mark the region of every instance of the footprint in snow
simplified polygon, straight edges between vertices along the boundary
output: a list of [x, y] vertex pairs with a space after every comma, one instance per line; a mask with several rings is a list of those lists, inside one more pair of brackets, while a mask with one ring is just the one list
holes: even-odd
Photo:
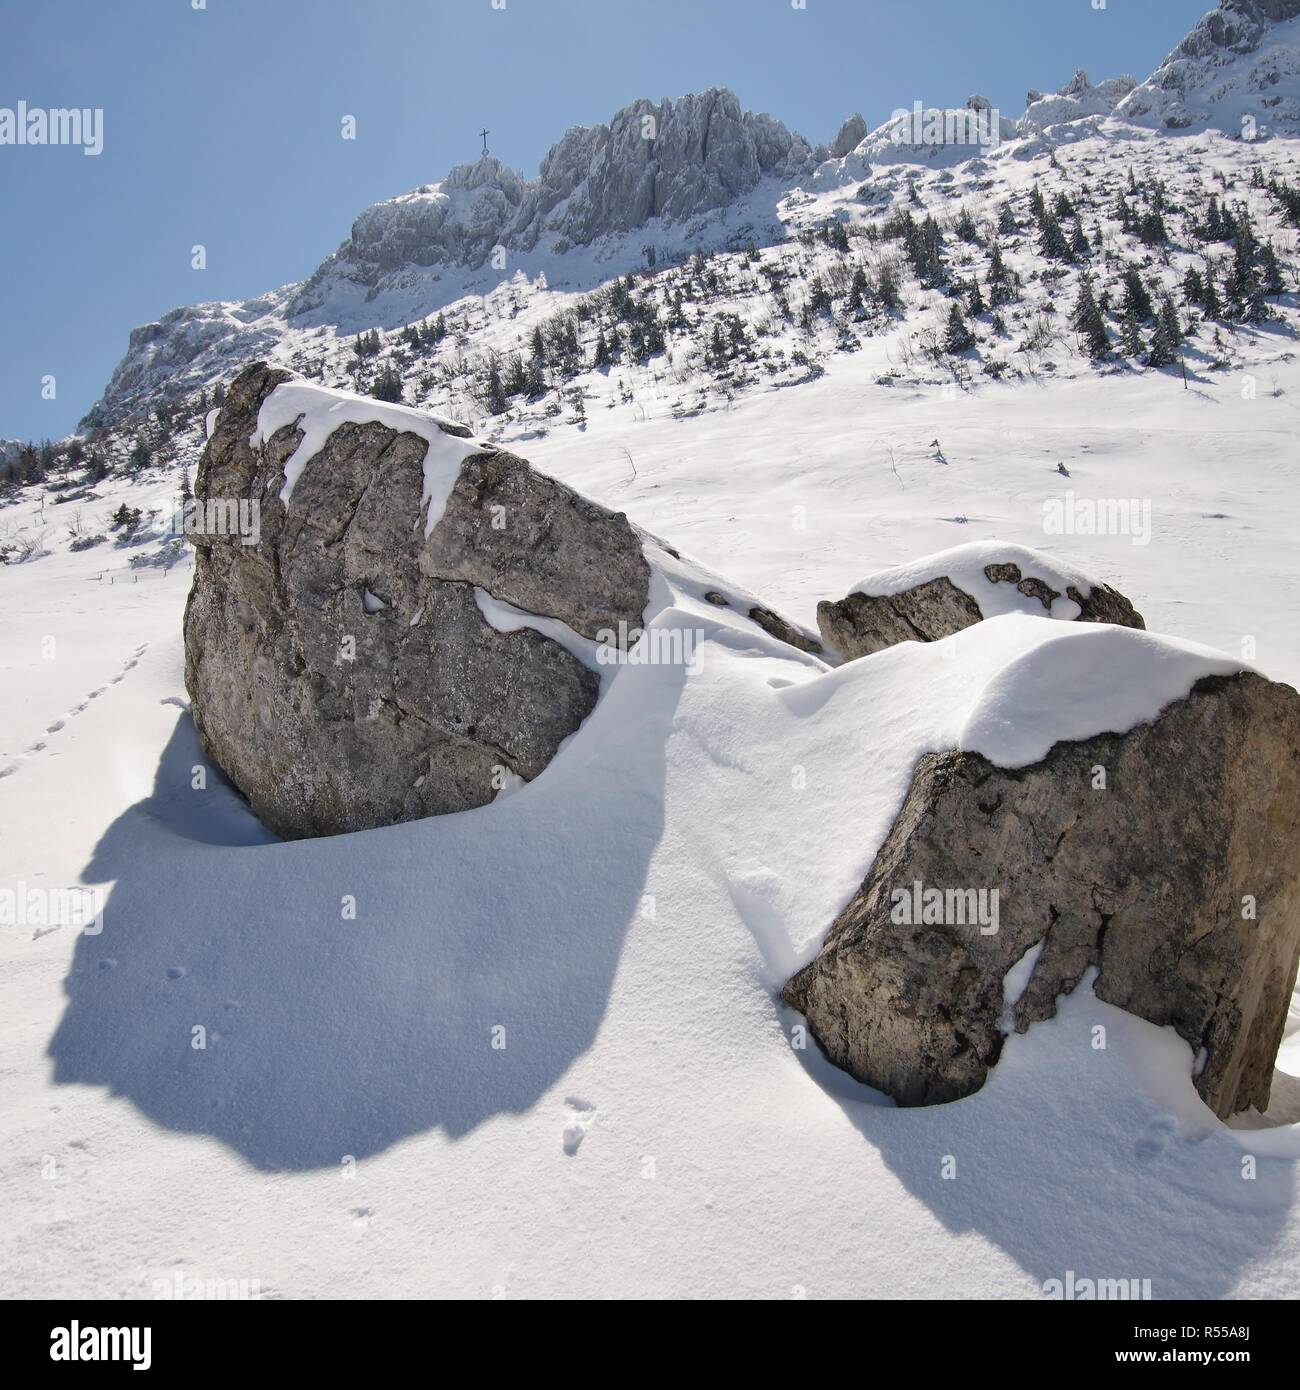
[[565, 1102], [569, 1117], [562, 1133], [562, 1145], [564, 1153], [570, 1157], [576, 1155], [594, 1118], [595, 1107], [579, 1097], [568, 1097]]
[[1136, 1142], [1134, 1150], [1136, 1158], [1148, 1161], [1160, 1157], [1176, 1134], [1176, 1125], [1173, 1116], [1163, 1115], [1153, 1120]]

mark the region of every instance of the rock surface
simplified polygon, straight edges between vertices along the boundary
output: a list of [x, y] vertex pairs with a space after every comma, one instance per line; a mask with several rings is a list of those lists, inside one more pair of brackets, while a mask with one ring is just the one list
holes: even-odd
[[[863, 885], [835, 921], [816, 958], [785, 985], [784, 998], [802, 1012], [831, 1061], [905, 1105], [949, 1102], [979, 1089], [1000, 1054], [1006, 1032], [1054, 1015], [1057, 1000], [1094, 967], [1096, 997], [1179, 1033], [1193, 1048], [1195, 1088], [1219, 1117], [1267, 1106], [1274, 1062], [1296, 976], [1300, 926], [1300, 697], [1291, 688], [1247, 674], [1205, 678], [1150, 725], [1053, 747], [1043, 762], [1017, 770], [1000, 769], [978, 754], [951, 752], [922, 757], [901, 810]], [[913, 885], [955, 892], [938, 921], [912, 920]], [[1029, 977], [1010, 989], [1003, 983], [1016, 965]], [[975, 923], [981, 890], [991, 932]]]
[[[1300, 128], [1300, 104], [1293, 95], [1300, 65], [1294, 46], [1298, 36], [1295, 23], [1300, 17], [1300, 0], [1221, 0], [1218, 7], [1205, 15], [1153, 74], [1120, 102], [1114, 113], [1120, 120], [1174, 131], [1212, 127], [1253, 140], [1266, 133], [1292, 135]], [[1248, 118], [1252, 128], [1249, 134], [1242, 123]]]
[[[825, 601], [818, 604], [817, 621], [824, 642], [847, 660], [867, 655], [904, 641], [937, 641], [980, 621], [986, 615], [975, 596], [944, 573], [896, 592], [852, 592], [839, 602]], [[1145, 629], [1145, 622], [1128, 599], [1115, 589], [1095, 581], [1086, 586], [1060, 579], [1048, 558], [1017, 546], [1006, 560], [993, 560], [982, 566], [983, 579], [990, 585], [1006, 584], [1040, 608], [1044, 616], [1060, 616], [1052, 610], [1058, 600], [1065, 598], [1078, 609], [1073, 620]], [[887, 580], [889, 571], [878, 578]]]
[[185, 614], [186, 681], [203, 746], [271, 828], [288, 837], [337, 833], [484, 805], [510, 776], [533, 779], [593, 708], [599, 691], [596, 673], [557, 642], [530, 627], [501, 632], [485, 618], [477, 590], [591, 636], [598, 627], [641, 626], [650, 572], [632, 525], [505, 453], [470, 441], [443, 515], [426, 540], [420, 524], [426, 439], [378, 422], [339, 424], [296, 480], [288, 506], [280, 501], [285, 464], [303, 436], [300, 428], [284, 425], [260, 445], [250, 445], [263, 401], [290, 375], [257, 363], [233, 382], [199, 467], [196, 498], [261, 498], [260, 537], [250, 546], [234, 535], [196, 535], [196, 576]]

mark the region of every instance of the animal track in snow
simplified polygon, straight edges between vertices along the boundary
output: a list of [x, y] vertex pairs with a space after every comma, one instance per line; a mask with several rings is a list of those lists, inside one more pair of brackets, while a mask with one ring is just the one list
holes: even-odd
[[[56, 719], [45, 728], [45, 735], [57, 734], [65, 729], [69, 721], [88, 709], [91, 702], [122, 681], [130, 670], [137, 666], [141, 657], [150, 645], [146, 643], [138, 647], [130, 658], [125, 661], [119, 673], [106, 684], [88, 692], [85, 699], [67, 711], [63, 717]], [[24, 759], [46, 750], [49, 746], [46, 738], [41, 738], [24, 750], [17, 760], [0, 770], [0, 779], [7, 777], [18, 771]]]

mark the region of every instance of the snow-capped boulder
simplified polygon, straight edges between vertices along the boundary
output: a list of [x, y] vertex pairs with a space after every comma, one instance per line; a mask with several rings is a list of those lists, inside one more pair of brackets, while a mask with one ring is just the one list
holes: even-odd
[[1115, 117], [1129, 123], [1177, 131], [1214, 128], [1252, 140], [1270, 134], [1293, 135], [1300, 131], [1300, 0], [1220, 0], [1219, 6], [1204, 17], [1147, 81], [1139, 85], [1116, 107]]
[[818, 627], [825, 643], [847, 660], [867, 655], [903, 641], [936, 641], [989, 617], [1012, 611], [1050, 618], [1144, 628], [1144, 620], [1123, 594], [1038, 551], [1000, 542], [973, 542], [874, 574], [860, 582], [842, 601], [822, 601], [817, 608]]
[[595, 705], [599, 684], [579, 641], [603, 628], [640, 627], [650, 574], [638, 535], [623, 516], [597, 506], [449, 421], [323, 389], [257, 363], [233, 382], [200, 463], [196, 487], [199, 504], [243, 499], [261, 503], [252, 534], [197, 534], [195, 579], [185, 616], [186, 682], [202, 744], [268, 826], [288, 837], [337, 833], [483, 805], [514, 780], [535, 778]]
[[[903, 805], [864, 882], [835, 921], [815, 957], [783, 990], [833, 1062], [907, 1106], [952, 1101], [981, 1088], [1009, 1033], [1055, 1015], [1057, 997], [1071, 992], [1093, 970], [1096, 997], [1175, 1032], [1189, 1044], [1194, 1084], [1207, 1105], [1223, 1118], [1248, 1108], [1266, 1109], [1300, 949], [1300, 695], [1253, 673], [1203, 676], [1152, 720], [1121, 731], [1056, 745], [1029, 765], [1001, 766], [973, 748], [1067, 708], [1100, 659], [1117, 669], [1115, 681], [1158, 682], [1188, 654], [1175, 643], [1122, 629], [1070, 629], [1030, 659], [1013, 663], [978, 693], [959, 750], [922, 755]], [[984, 629], [1023, 620], [1003, 617]]]
[[[535, 778], [596, 705], [602, 675], [624, 664], [692, 664], [699, 616], [727, 607], [749, 625], [807, 653], [821, 651], [817, 641], [748, 594], [680, 556], [674, 549], [449, 419], [319, 386], [258, 362], [237, 376], [212, 424], [196, 480], [195, 579], [185, 613], [186, 682], [202, 746], [270, 828], [289, 838], [338, 833], [483, 806], [505, 788]], [[692, 626], [659, 627], [642, 649], [640, 639], [656, 615], [679, 601], [694, 609]]]

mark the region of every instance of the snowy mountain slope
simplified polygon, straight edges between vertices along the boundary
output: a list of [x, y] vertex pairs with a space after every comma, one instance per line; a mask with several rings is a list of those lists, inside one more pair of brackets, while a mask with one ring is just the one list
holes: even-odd
[[[774, 247], [816, 225], [812, 212], [853, 223], [892, 193], [891, 173], [934, 170], [998, 177], [1010, 159], [1036, 159], [1057, 143], [1096, 138], [1123, 152], [1141, 130], [1216, 132], [1249, 139], [1300, 132], [1300, 23], [1292, 0], [1223, 0], [1145, 83], [1117, 77], [1092, 86], [1083, 71], [1052, 97], [1031, 92], [1027, 110], [1017, 122], [991, 112], [985, 99], [971, 96], [964, 107], [888, 121], [869, 133], [860, 118], [847, 120], [830, 148], [811, 146], [772, 117], [743, 111], [736, 96], [722, 88], [659, 103], [635, 101], [603, 124], [569, 130], [542, 161], [537, 179], [526, 179], [491, 156], [453, 170], [445, 179], [375, 205], [356, 218], [349, 238], [304, 281], [242, 303], [207, 303], [177, 310], [134, 332], [101, 400], [86, 414], [81, 430], [113, 425], [214, 386], [257, 357], [287, 357], [374, 328], [393, 331], [521, 277], [528, 284], [589, 290], [645, 263], [648, 246], [660, 264], [726, 246]], [[977, 134], [966, 124], [973, 115], [986, 121]]]
[[[0, 930], [1, 1293], [148, 1297], [159, 1279], [250, 1279], [263, 1296], [1037, 1296], [1064, 1274], [1152, 1280], [1154, 1297], [1292, 1297], [1300, 1251], [1300, 1006], [1281, 1053], [1271, 1114], [1221, 1126], [1195, 1096], [1183, 1042], [1075, 990], [1054, 1020], [1010, 1041], [986, 1089], [954, 1106], [899, 1112], [794, 1042], [775, 990], [858, 884], [920, 746], [961, 726], [969, 636], [834, 672], [726, 622], [665, 564], [666, 608], [708, 632], [699, 674], [657, 666], [617, 672], [592, 721], [538, 780], [479, 812], [323, 842], [275, 843], [204, 763], [185, 705], [180, 632], [191, 558], [167, 527], [217, 386], [254, 355], [363, 391], [391, 372], [406, 403], [462, 419], [811, 628], [817, 604], [886, 569], [968, 541], [1028, 545], [1124, 591], [1159, 632], [1300, 685], [1296, 295], [1270, 296], [1268, 321], [1247, 324], [1183, 304], [1186, 373], [1120, 354], [1094, 365], [1066, 318], [1087, 273], [1117, 337], [1124, 270], [1176, 294], [1192, 268], [1225, 277], [1233, 246], [1196, 235], [1210, 196], [1246, 208], [1294, 281], [1296, 229], [1254, 171], [1297, 182], [1300, 150], [1285, 136], [1249, 142], [1115, 121], [1093, 110], [965, 161], [862, 162], [863, 122], [808, 174], [769, 174], [730, 202], [557, 249], [563, 198], [505, 268], [410, 262], [438, 197], [366, 229], [360, 258], [334, 260], [296, 312], [297, 285], [250, 302], [179, 311], [137, 343], [103, 409], [123, 422], [84, 441], [109, 468], [15, 491], [0, 512], [5, 602], [0, 661], [0, 881], [104, 888], [104, 935], [33, 923]], [[1028, 205], [1034, 187], [1075, 201], [1093, 250], [1077, 263], [1045, 263]], [[987, 287], [993, 248], [1022, 283], [1017, 300], [968, 315], [978, 341], [960, 355], [931, 351], [972, 279]], [[905, 212], [942, 223], [949, 280], [922, 284], [885, 227]], [[1049, 531], [1047, 516], [1123, 498], [1150, 511], [1146, 534]], [[539, 331], [546, 342], [543, 391], [490, 396], [492, 362], [505, 378]], [[513, 195], [505, 170], [447, 194], [456, 226]], [[1170, 240], [1147, 246], [1114, 215], [1121, 193], [1144, 216], [1161, 197]], [[663, 350], [634, 350], [649, 304], [667, 327]], [[441, 313], [446, 335], [411, 348], [401, 328]], [[896, 309], [875, 303], [882, 270], [895, 265], [902, 287]], [[132, 420], [175, 391], [175, 416]], [[871, 287], [862, 311], [849, 307], [856, 269]], [[955, 230], [965, 207], [979, 239]]]
[[1300, 4], [1295, 0], [1222, 0], [1218, 8], [1207, 14], [1148, 80], [1137, 87], [1116, 106], [1114, 114], [1120, 120], [1176, 131], [1212, 128], [1248, 139], [1300, 133]]
[[[889, 813], [915, 724], [954, 695], [943, 644], [822, 685], [814, 664], [749, 633], [734, 647], [713, 610], [676, 599], [711, 634], [699, 678], [665, 667], [618, 673], [591, 726], [537, 782], [484, 811], [331, 841], [275, 846], [217, 781], [192, 789], [200, 754], [183, 703], [178, 630], [189, 568], [131, 570], [124, 550], [74, 552], [51, 527], [46, 560], [8, 568], [1, 796], [5, 879], [108, 885], [104, 935], [11, 928], [0, 937], [0, 1089], [10, 1124], [0, 1170], [9, 1219], [0, 1238], [4, 1292], [147, 1296], [159, 1278], [249, 1278], [267, 1295], [1039, 1296], [1064, 1272], [1152, 1279], [1154, 1296], [1288, 1296], [1300, 1252], [1296, 1120], [1281, 1079], [1274, 1128], [1225, 1129], [1196, 1100], [1185, 1044], [1076, 991], [1053, 1022], [1012, 1040], [984, 1092], [936, 1111], [896, 1111], [792, 1043], [772, 985], [848, 893]], [[879, 363], [867, 351], [834, 357], [816, 382], [676, 419], [669, 392], [563, 423], [526, 446], [533, 460], [804, 620], [868, 571], [974, 537], [1034, 545], [1125, 590], [1158, 631], [1209, 643], [1277, 678], [1300, 681], [1293, 433], [1300, 368], [1278, 364], [1280, 394], [1244, 399], [1235, 380], [1189, 392], [1161, 373], [970, 390], [874, 388]], [[1153, 498], [1152, 537], [1044, 535], [1044, 504], [1065, 494]], [[145, 478], [106, 482], [103, 506], [168, 499]], [[208, 1024], [208, 1050], [189, 1048], [192, 1024]], [[468, 900], [455, 888], [489, 854]], [[1241, 1181], [1242, 1154], [1257, 1155], [1258, 1180]], [[356, 922], [340, 920], [343, 893], [359, 902]], [[884, 720], [898, 738], [862, 738]], [[39, 525], [34, 498], [17, 515]]]

